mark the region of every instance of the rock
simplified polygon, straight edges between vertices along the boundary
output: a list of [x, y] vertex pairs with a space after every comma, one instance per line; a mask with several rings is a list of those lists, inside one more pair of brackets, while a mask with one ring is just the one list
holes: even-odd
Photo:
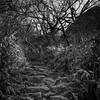
[[57, 96], [51, 96], [49, 97], [53, 100], [69, 100], [69, 99], [60, 95], [55, 95]]
[[45, 92], [45, 93], [49, 91], [49, 88], [45, 86], [36, 86], [38, 87], [34, 86], [36, 87], [31, 86], [29, 87], [27, 87], [26, 90], [28, 93], [32, 92], [30, 93], [42, 92], [42, 93]]
[[44, 82], [49, 85], [53, 85], [55, 82], [55, 80], [51, 78], [47, 77], [43, 79], [43, 83]]
[[34, 100], [34, 98], [28, 97], [21, 97], [20, 100]]

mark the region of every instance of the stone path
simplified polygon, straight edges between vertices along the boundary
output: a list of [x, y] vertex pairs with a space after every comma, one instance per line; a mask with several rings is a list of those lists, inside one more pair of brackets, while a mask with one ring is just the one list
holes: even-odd
[[29, 69], [28, 67], [18, 70], [13, 70], [10, 75], [12, 76], [10, 76], [10, 80], [11, 86], [8, 88], [12, 87], [12, 89], [10, 89], [10, 93], [9, 100], [72, 100], [68, 98], [68, 92], [71, 91], [70, 82], [68, 82], [68, 78], [66, 77], [61, 77], [58, 75], [49, 71], [47, 68], [40, 66], [42, 67], [38, 66], [36, 66], [32, 68], [30, 67]]

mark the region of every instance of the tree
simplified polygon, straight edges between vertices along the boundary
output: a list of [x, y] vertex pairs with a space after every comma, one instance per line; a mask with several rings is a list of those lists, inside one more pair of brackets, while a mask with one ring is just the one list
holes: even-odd
[[[98, 1], [96, 0], [97, 1], [91, 0], [64, 0], [60, 1], [60, 0], [57, 2], [54, 0], [47, 0], [49, 1], [43, 0], [39, 0], [37, 1], [31, 0], [28, 2], [23, 2], [25, 3], [21, 2], [20, 10], [22, 14], [23, 12], [23, 18], [24, 18], [23, 20], [26, 24], [27, 28], [27, 32], [33, 30], [39, 34], [44, 36], [47, 40], [53, 39], [54, 41], [55, 35], [59, 30], [62, 31], [63, 35], [63, 37], [69, 45], [67, 37], [68, 39], [69, 34], [67, 32], [66, 34], [66, 29], [73, 23], [85, 12], [92, 7], [97, 4]], [[21, 0], [23, 1], [25, 0]], [[77, 5], [79, 6], [76, 6]]]
[[[93, 6], [99, 2], [98, 0], [94, 1], [95, 0], [57, 0], [59, 1], [51, 0], [36, 0], [38, 1], [32, 0], [14, 0], [16, 1], [8, 0], [2, 0], [4, 1], [0, 1], [1, 6], [1, 14], [3, 14], [1, 18], [2, 18], [3, 22], [5, 25], [0, 28], [2, 28], [9, 27], [5, 29], [11, 33], [12, 33], [17, 30], [17, 32], [16, 36], [23, 37], [22, 33], [23, 35], [24, 33], [24, 37], [28, 38], [30, 34], [30, 36], [31, 38], [31, 35], [37, 33], [35, 34], [42, 35], [47, 39], [47, 41], [52, 39], [53, 40], [55, 41], [55, 33], [56, 35], [59, 30], [63, 33], [63, 37], [69, 45], [68, 41], [69, 43], [68, 39], [69, 35], [66, 31], [66, 30], [71, 24], [75, 22], [76, 19]], [[4, 14], [3, 13], [3, 12], [9, 12]], [[9, 23], [9, 25], [6, 24]], [[9, 32], [5, 32], [8, 33], [10, 33]], [[3, 34], [5, 33], [4, 31]]]

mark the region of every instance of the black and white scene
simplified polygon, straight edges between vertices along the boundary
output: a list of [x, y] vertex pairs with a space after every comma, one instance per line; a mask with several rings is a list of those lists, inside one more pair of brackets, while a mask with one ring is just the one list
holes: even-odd
[[0, 0], [0, 100], [100, 100], [100, 0]]

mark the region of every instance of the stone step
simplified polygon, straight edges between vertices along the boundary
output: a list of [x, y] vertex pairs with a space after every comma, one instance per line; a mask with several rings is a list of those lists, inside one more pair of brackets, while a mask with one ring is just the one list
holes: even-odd
[[50, 96], [51, 100], [70, 100], [66, 97], [64, 97], [60, 95], [55, 95], [57, 96]]
[[33, 93], [40, 92], [45, 93], [49, 91], [50, 89], [48, 87], [44, 86], [33, 86], [35, 87], [31, 86], [29, 88], [28, 86], [25, 90], [28, 92], [26, 93]]

